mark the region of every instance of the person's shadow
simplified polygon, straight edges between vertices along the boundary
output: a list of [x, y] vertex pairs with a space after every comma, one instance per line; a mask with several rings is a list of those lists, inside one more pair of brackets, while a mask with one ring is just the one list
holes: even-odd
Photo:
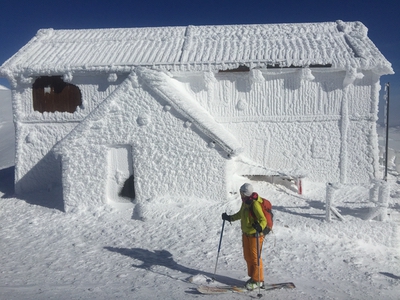
[[[150, 251], [145, 249], [137, 248], [133, 248], [129, 249], [125, 248], [103, 247], [107, 250], [112, 252], [116, 252], [143, 262], [139, 265], [132, 264], [133, 267], [144, 269], [154, 272], [152, 266], [161, 266], [183, 273], [185, 273], [191, 276], [199, 275], [203, 275], [209, 278], [215, 278], [217, 281], [227, 285], [233, 285], [238, 286], [243, 285], [243, 282], [237, 279], [232, 278], [218, 275], [214, 276], [214, 274], [186, 267], [177, 263], [173, 258], [173, 255], [169, 251], [165, 250], [160, 250]], [[168, 274], [163, 274], [159, 272], [155, 272], [161, 275], [167, 276], [173, 279], [173, 277]], [[174, 278], [179, 280], [179, 278]]]

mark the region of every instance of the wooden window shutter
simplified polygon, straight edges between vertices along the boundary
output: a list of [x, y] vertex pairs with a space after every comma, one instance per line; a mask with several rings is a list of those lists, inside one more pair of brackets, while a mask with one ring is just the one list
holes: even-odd
[[82, 98], [81, 93], [78, 87], [72, 84], [66, 83], [62, 80], [61, 76], [43, 76], [36, 79], [33, 85], [33, 107], [35, 111], [44, 112], [56, 112], [54, 111], [74, 113], [78, 107], [82, 104]]

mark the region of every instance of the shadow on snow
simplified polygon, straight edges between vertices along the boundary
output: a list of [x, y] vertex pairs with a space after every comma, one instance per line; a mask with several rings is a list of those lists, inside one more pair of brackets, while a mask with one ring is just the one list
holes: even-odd
[[0, 192], [4, 195], [0, 198], [11, 198], [14, 194], [14, 177], [15, 167], [13, 166], [8, 168], [2, 169], [0, 171]]
[[[274, 206], [273, 209], [279, 211], [290, 214], [300, 216], [305, 218], [309, 218], [319, 220], [325, 220], [326, 212], [326, 206], [325, 202], [314, 200], [309, 200], [311, 201], [306, 201], [306, 205], [298, 206]], [[342, 216], [350, 216], [362, 219], [370, 211], [370, 207], [364, 203], [360, 203], [360, 207], [349, 207], [341, 205], [335, 206], [335, 207], [339, 212]]]
[[[153, 267], [158, 266], [162, 266], [174, 271], [187, 274], [189, 277], [197, 275], [203, 275], [206, 277], [213, 278], [214, 274], [186, 267], [177, 263], [173, 258], [173, 255], [169, 251], [165, 250], [158, 250], [152, 251], [144, 249], [138, 248], [130, 248], [132, 249], [125, 248], [105, 247], [103, 248], [109, 251], [114, 252], [133, 258], [133, 259], [142, 261], [141, 265], [131, 265], [136, 268], [140, 268], [164, 276], [177, 280], [181, 280], [180, 278], [171, 276], [168, 272], [164, 273], [153, 270]], [[229, 277], [217, 275], [215, 276], [217, 281], [227, 285], [243, 285], [243, 281]]]
[[62, 192], [62, 187], [53, 187], [50, 189], [35, 192], [25, 193], [22, 195], [15, 195], [14, 178], [15, 166], [13, 166], [8, 168], [0, 170], [0, 192], [4, 194], [1, 198], [5, 199], [12, 198], [16, 197], [28, 203], [33, 205], [37, 205], [57, 210], [64, 211], [64, 206]]

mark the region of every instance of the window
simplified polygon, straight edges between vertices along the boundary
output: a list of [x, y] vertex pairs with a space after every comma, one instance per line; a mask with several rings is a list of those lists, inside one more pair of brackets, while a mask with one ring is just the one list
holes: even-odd
[[250, 68], [249, 67], [244, 65], [240, 65], [239, 67], [235, 69], [220, 70], [218, 71], [222, 73], [235, 72], [249, 72], [250, 70]]
[[78, 87], [72, 84], [67, 83], [63, 81], [61, 76], [43, 76], [36, 79], [33, 85], [33, 107], [35, 111], [44, 112], [56, 112], [54, 111], [74, 113], [78, 107], [82, 104], [82, 98], [81, 93]]

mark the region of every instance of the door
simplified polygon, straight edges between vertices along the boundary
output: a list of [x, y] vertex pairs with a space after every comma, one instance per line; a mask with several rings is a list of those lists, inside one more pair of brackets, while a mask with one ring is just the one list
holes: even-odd
[[108, 168], [107, 197], [109, 202], [114, 203], [129, 203], [133, 201], [135, 197], [134, 178], [133, 174], [132, 151], [132, 147], [129, 145], [117, 145], [109, 148], [108, 155]]

